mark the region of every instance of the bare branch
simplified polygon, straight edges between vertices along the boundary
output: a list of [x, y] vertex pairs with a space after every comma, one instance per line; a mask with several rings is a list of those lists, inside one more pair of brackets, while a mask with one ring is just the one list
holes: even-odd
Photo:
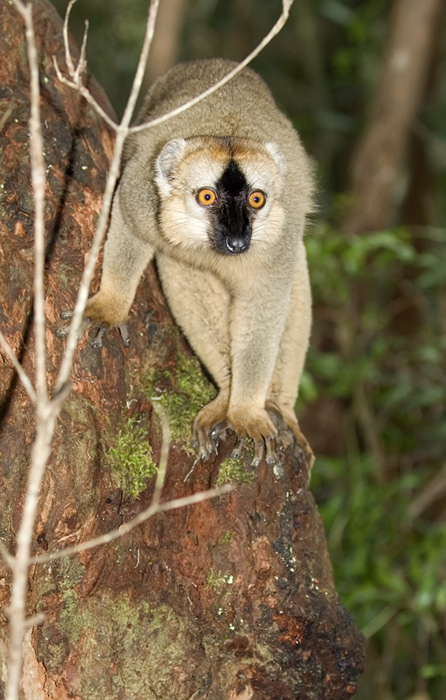
[[13, 582], [11, 594], [11, 601], [8, 609], [10, 622], [9, 630], [8, 678], [6, 692], [6, 700], [18, 700], [19, 685], [22, 663], [22, 643], [27, 628], [26, 611], [26, 597], [31, 546], [37, 505], [43, 476], [49, 455], [56, 417], [56, 413], [50, 410], [47, 401], [45, 406], [39, 405], [37, 412], [37, 423], [36, 436], [32, 449], [31, 464], [28, 476], [25, 501], [17, 537], [16, 555], [12, 564]]
[[160, 402], [158, 397], [152, 397], [152, 405], [157, 415], [161, 422], [162, 432], [163, 437], [160, 461], [158, 468], [157, 477], [155, 484], [154, 492], [152, 500], [152, 505], [158, 504], [160, 500], [161, 495], [165, 480], [167, 467], [168, 453], [171, 440], [171, 433], [167, 416]]
[[65, 52], [65, 59], [66, 65], [70, 75], [73, 77], [76, 75], [76, 70], [75, 70], [69, 46], [68, 29], [70, 15], [73, 7], [77, 0], [70, 0], [70, 2], [68, 3], [64, 19], [63, 29], [63, 33]]
[[151, 0], [143, 45], [127, 105], [119, 128], [127, 130], [133, 115], [137, 99], [140, 91], [147, 63], [148, 55], [153, 38], [157, 14], [160, 0]]
[[67, 340], [67, 345], [57, 379], [56, 390], [60, 388], [68, 379], [77, 345], [90, 286], [101, 245], [106, 233], [109, 215], [114, 191], [119, 174], [121, 158], [125, 139], [129, 132], [128, 126], [131, 120], [143, 77], [145, 64], [154, 32], [159, 0], [152, 0], [149, 12], [144, 41], [128, 104], [126, 108], [121, 122], [118, 127], [114, 126], [117, 133], [110, 170], [107, 179], [100, 216], [90, 252], [88, 261], [84, 270]]
[[4, 349], [5, 353], [11, 362], [19, 377], [26, 391], [34, 404], [36, 401], [36, 394], [30, 379], [17, 359], [13, 351], [5, 337], [3, 333], [0, 330], [0, 343]]
[[94, 548], [100, 545], [107, 544], [123, 536], [158, 513], [162, 513], [192, 505], [214, 498], [230, 493], [235, 488], [235, 484], [225, 484], [223, 486], [176, 499], [160, 504], [152, 504], [146, 509], [140, 513], [131, 520], [118, 528], [88, 541], [54, 552], [31, 558], [29, 564], [40, 564]]
[[46, 376], [46, 345], [45, 341], [44, 284], [45, 231], [44, 220], [45, 168], [43, 153], [43, 142], [40, 117], [40, 96], [38, 59], [33, 24], [32, 3], [25, 5], [19, 0], [13, 0], [25, 23], [27, 51], [30, 74], [31, 110], [29, 123], [30, 133], [30, 145], [31, 177], [35, 210], [34, 234], [34, 324], [36, 355], [36, 437], [33, 444], [30, 469], [28, 475], [27, 487], [21, 520], [17, 535], [16, 554], [12, 563], [13, 580], [9, 610], [9, 629], [8, 674], [6, 693], [6, 700], [18, 700], [23, 655], [22, 650], [24, 636], [27, 628], [26, 613], [26, 600], [29, 566], [29, 560], [36, 512], [42, 479], [50, 451], [56, 416], [50, 407], [48, 400]]
[[75, 80], [80, 81], [81, 76], [85, 71], [87, 66], [86, 55], [86, 51], [88, 35], [89, 23], [87, 19], [85, 22], [84, 33], [83, 37], [78, 65], [76, 69], [75, 76]]
[[36, 392], [38, 397], [46, 400], [47, 395], [44, 297], [44, 265], [45, 243], [44, 208], [45, 176], [45, 166], [43, 154], [43, 140], [40, 119], [40, 96], [38, 62], [32, 17], [32, 4], [25, 5], [19, 0], [14, 0], [15, 5], [25, 21], [27, 48], [30, 72], [31, 102], [31, 111], [29, 123], [30, 138], [31, 175], [35, 210], [34, 233], [35, 238], [34, 245], [34, 324], [36, 347]]

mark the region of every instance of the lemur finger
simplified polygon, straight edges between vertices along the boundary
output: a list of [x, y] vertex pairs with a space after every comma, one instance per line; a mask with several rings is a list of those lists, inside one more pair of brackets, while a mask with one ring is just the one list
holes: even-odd
[[196, 439], [198, 443], [198, 459], [205, 461], [209, 459], [212, 454], [217, 454], [217, 448], [216, 444], [209, 435], [207, 429], [199, 428], [196, 433]]
[[244, 443], [245, 443], [245, 439], [243, 438], [239, 438], [235, 446], [232, 451], [231, 456], [232, 459], [238, 459], [240, 458]]
[[[62, 338], [68, 335], [71, 326], [69, 322], [56, 328], [55, 333], [56, 337]], [[79, 330], [78, 339], [80, 339], [91, 323], [89, 319], [84, 319], [82, 322]], [[67, 320], [71, 318], [73, 314], [70, 311], [65, 313], [71, 313], [71, 316], [67, 316]]]
[[264, 455], [264, 443], [263, 439], [255, 442], [254, 447], [254, 457], [251, 463], [252, 468], [253, 467], [258, 467]]
[[107, 327], [105, 325], [101, 325], [93, 339], [90, 342], [91, 347], [96, 348], [101, 348], [103, 345], [103, 339], [107, 331]]
[[266, 452], [266, 456], [265, 458], [266, 462], [269, 466], [273, 466], [277, 461], [275, 446], [275, 442], [276, 442], [274, 438], [265, 438]]
[[130, 336], [129, 334], [127, 322], [125, 322], [117, 325], [118, 329], [120, 333], [123, 344], [126, 348], [130, 346]]

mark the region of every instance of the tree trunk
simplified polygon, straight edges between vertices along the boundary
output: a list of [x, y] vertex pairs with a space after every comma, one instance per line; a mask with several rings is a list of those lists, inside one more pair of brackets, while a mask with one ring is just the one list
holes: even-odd
[[[79, 345], [72, 374], [73, 388], [60, 417], [42, 490], [35, 534], [35, 554], [47, 553], [121, 526], [150, 503], [154, 479], [147, 479], [147, 445], [151, 444], [155, 463], [160, 457], [161, 430], [150, 401], [153, 394], [162, 399], [170, 418], [173, 435], [162, 501], [205, 490], [226, 474], [236, 483], [232, 493], [188, 507], [160, 514], [114, 543], [30, 568], [28, 614], [44, 613], [44, 623], [32, 628], [26, 637], [22, 695], [28, 700], [84, 700], [219, 699], [344, 700], [356, 693], [356, 680], [363, 667], [363, 640], [336, 594], [321, 520], [307, 485], [307, 465], [286, 452], [282, 471], [276, 474], [263, 463], [258, 470], [249, 469], [249, 454], [242, 469], [224, 461], [235, 442], [229, 438], [213, 462], [198, 465], [185, 482], [195, 458], [188, 446], [191, 417], [211, 388], [173, 323], [164, 302], [153, 267], [149, 268], [141, 284], [128, 321], [132, 344], [124, 350], [115, 331], [108, 333], [102, 351], [92, 348], [85, 337]], [[46, 0], [33, 4], [41, 72], [41, 105], [47, 169], [46, 208], [47, 251], [46, 294], [48, 381], [53, 382], [65, 343], [54, 336], [61, 311], [72, 307], [97, 215], [114, 137], [83, 99], [56, 80], [52, 56], [64, 67], [60, 19]], [[0, 190], [1, 328], [28, 373], [33, 376], [35, 361], [32, 328], [33, 211], [28, 154], [29, 79], [22, 22], [10, 1], [0, 0], [1, 50], [0, 74], [2, 186]], [[0, 353], [0, 430], [2, 539], [12, 553], [20, 517], [34, 427], [34, 410], [7, 358]], [[0, 561], [0, 605], [8, 605], [11, 580], [6, 563]], [[6, 616], [2, 617], [0, 645], [4, 681], [7, 646]], [[107, 109], [107, 100], [91, 79], [90, 88]]]
[[439, 22], [443, 16], [444, 0], [395, 0], [390, 20], [391, 24], [386, 57], [371, 108], [369, 122], [352, 161], [352, 178], [348, 189], [351, 202], [341, 222], [342, 230], [349, 234], [353, 234], [382, 229], [392, 224], [396, 205], [400, 205], [404, 188], [402, 182], [402, 169], [415, 119], [424, 91], [432, 52], [435, 46]]

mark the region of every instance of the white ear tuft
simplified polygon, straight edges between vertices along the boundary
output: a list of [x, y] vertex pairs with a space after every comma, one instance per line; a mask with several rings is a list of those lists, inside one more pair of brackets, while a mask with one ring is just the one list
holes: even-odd
[[272, 142], [265, 143], [265, 147], [268, 153], [272, 158], [276, 164], [278, 168], [281, 175], [284, 176], [287, 172], [287, 165], [284, 156], [279, 148], [276, 143]]
[[162, 150], [156, 162], [157, 179], [158, 181], [163, 180], [170, 184], [173, 172], [181, 159], [185, 150], [186, 142], [184, 138], [176, 138], [167, 143]]

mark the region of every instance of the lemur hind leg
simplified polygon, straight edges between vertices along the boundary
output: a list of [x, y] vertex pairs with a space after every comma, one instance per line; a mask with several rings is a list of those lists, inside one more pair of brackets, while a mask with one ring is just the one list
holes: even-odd
[[175, 319], [184, 332], [190, 344], [215, 381], [219, 390], [217, 397], [202, 408], [196, 416], [193, 426], [193, 440], [197, 445], [199, 458], [206, 459], [216, 452], [216, 444], [221, 430], [215, 431], [215, 427], [223, 425], [226, 420], [230, 394], [231, 371], [230, 366], [230, 348], [228, 310], [229, 306], [229, 294], [221, 282], [210, 272], [198, 270], [163, 255], [157, 255], [157, 266], [164, 293]]

